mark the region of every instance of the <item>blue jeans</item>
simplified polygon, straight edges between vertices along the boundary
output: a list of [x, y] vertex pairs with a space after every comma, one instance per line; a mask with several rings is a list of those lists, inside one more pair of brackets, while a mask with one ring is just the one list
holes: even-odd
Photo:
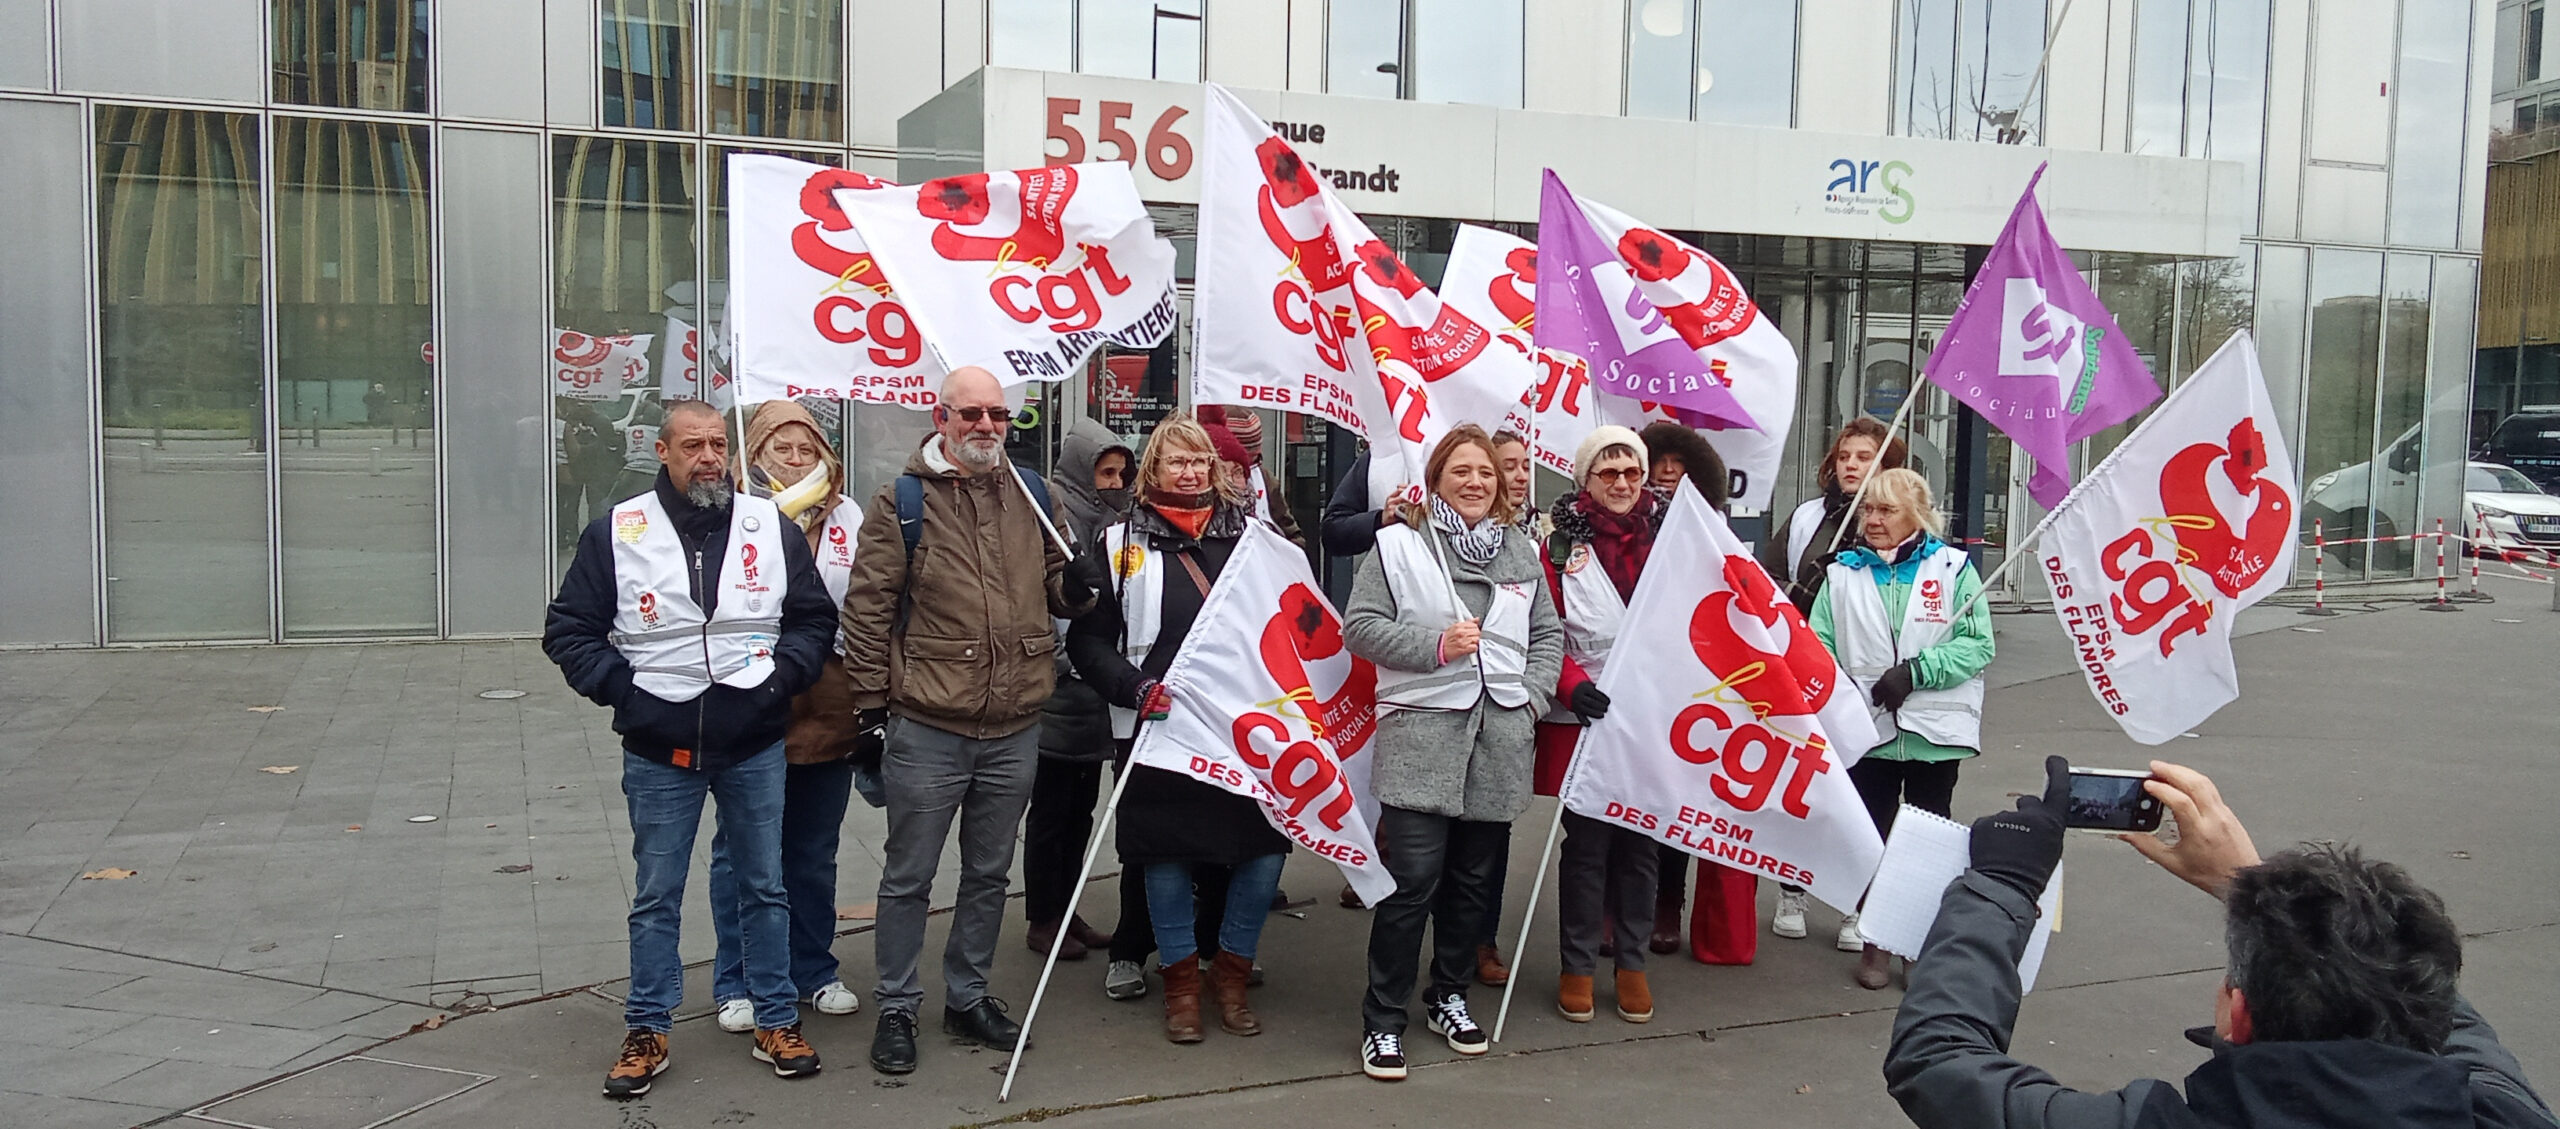
[[[1220, 950], [1249, 960], [1256, 956], [1259, 938], [1276, 894], [1286, 854], [1272, 854], [1240, 862], [1232, 868], [1218, 940]], [[1146, 901], [1162, 965], [1176, 964], [1197, 954], [1192, 866], [1184, 863], [1152, 863], [1145, 867]]]
[[[825, 763], [788, 765], [780, 829], [780, 868], [789, 910], [789, 967], [797, 998], [807, 999], [840, 976], [838, 962], [831, 949], [835, 936], [837, 859], [843, 819], [848, 809], [854, 768], [848, 759]], [[716, 949], [713, 980], [713, 997], [721, 1002], [749, 997], [744, 973], [736, 884], [724, 829], [714, 835], [708, 880]]]
[[636, 867], [635, 893], [628, 920], [632, 976], [625, 1011], [628, 1028], [663, 1033], [670, 1029], [672, 1013], [681, 1002], [680, 910], [705, 796], [715, 798], [718, 834], [729, 843], [748, 996], [754, 1000], [756, 1025], [765, 1029], [787, 1027], [797, 1022], [787, 949], [788, 913], [779, 860], [786, 765], [780, 742], [717, 771], [682, 769], [625, 752], [622, 784], [628, 803]]

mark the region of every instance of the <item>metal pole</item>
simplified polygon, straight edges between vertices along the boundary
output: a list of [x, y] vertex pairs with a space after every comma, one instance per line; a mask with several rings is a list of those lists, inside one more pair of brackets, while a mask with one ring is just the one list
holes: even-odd
[[1061, 946], [1071, 931], [1067, 926], [1074, 921], [1081, 895], [1088, 882], [1102, 844], [1107, 840], [1110, 824], [1135, 766], [1133, 761], [1117, 767], [1114, 788], [1086, 850], [1078, 880], [1071, 889], [1069, 901], [1050, 949], [1007, 1067], [998, 1102], [1007, 1102], [1026, 1049], [1030, 1033], [1057, 965]]
[[2325, 534], [2323, 520], [2315, 518], [2314, 601], [2312, 606], [2303, 610], [2300, 614], [2312, 616], [2332, 616], [2340, 613], [2325, 606]]
[[[1511, 959], [1512, 974], [1507, 978], [1491, 1037], [1492, 1041], [1499, 1042], [1502, 1038], [1515, 989], [1521, 977], [1519, 971], [1549, 866], [1558, 842], [1565, 806], [1560, 787], [1556, 803], [1556, 811], [1534, 872], [1533, 882]], [[1575, 752], [1578, 758], [1581, 745], [1578, 741]]]
[[2445, 554], [2446, 538], [2443, 519], [2439, 516], [2435, 521], [2435, 600], [2427, 606], [2427, 610], [2442, 612], [2459, 611], [2458, 607], [2448, 600], [2446, 586], [2447, 581]]

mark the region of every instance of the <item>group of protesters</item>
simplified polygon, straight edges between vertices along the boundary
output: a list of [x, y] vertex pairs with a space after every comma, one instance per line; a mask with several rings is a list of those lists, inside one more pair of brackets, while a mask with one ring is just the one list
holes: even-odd
[[[1262, 478], [1259, 417], [1207, 407], [1168, 416], [1139, 444], [1083, 419], [1069, 425], [1048, 480], [1007, 461], [1005, 390], [985, 370], [961, 369], [942, 388], [931, 433], [866, 505], [847, 497], [844, 461], [808, 412], [788, 400], [757, 406], [732, 457], [727, 419], [699, 402], [672, 402], [658, 438], [659, 478], [585, 529], [546, 626], [545, 646], [576, 690], [615, 711], [637, 860], [626, 1037], [604, 1092], [637, 1097], [668, 1064], [667, 1034], [679, 1000], [678, 913], [705, 795], [717, 801], [710, 874], [717, 1023], [785, 1078], [819, 1069], [797, 1009], [850, 1015], [862, 1004], [832, 955], [839, 832], [854, 794], [886, 810], [887, 837], [876, 907], [873, 1068], [894, 1075], [916, 1069], [925, 919], [944, 847], [958, 824], [958, 883], [942, 965], [945, 1034], [1010, 1051], [1022, 1030], [987, 987], [1019, 840], [1030, 948], [1072, 961], [1105, 952], [1104, 994], [1117, 1001], [1159, 992], [1170, 1042], [1261, 1032], [1249, 997], [1290, 844], [1250, 797], [1128, 759], [1139, 728], [1172, 708], [1166, 672], [1252, 522], [1298, 537], [1284, 500]], [[1341, 637], [1379, 672], [1371, 786], [1382, 811], [1374, 834], [1395, 891], [1372, 906], [1360, 1062], [1372, 1078], [1404, 1077], [1407, 1028], [1430, 934], [1424, 1023], [1458, 1055], [1488, 1049], [1466, 990], [1511, 976], [1496, 945], [1514, 818], [1560, 785], [1581, 729], [1611, 707], [1598, 681], [1680, 482], [1722, 510], [1730, 476], [1706, 435], [1667, 421], [1596, 428], [1575, 451], [1573, 491], [1534, 507], [1527, 441], [1464, 424], [1432, 448], [1417, 490], [1373, 502], [1364, 455], [1329, 500], [1319, 534], [1326, 553], [1357, 560]], [[1947, 815], [1959, 761], [1974, 753], [1991, 636], [1975, 576], [1897, 440], [1866, 418], [1840, 430], [1820, 464], [1820, 489], [1760, 546], [1764, 563], [1874, 708], [1883, 739], [1849, 770], [1881, 830], [1902, 802]], [[1567, 812], [1558, 871], [1558, 1012], [1573, 1023], [1593, 1020], [1600, 960], [1614, 964], [1607, 995], [1624, 1022], [1653, 1018], [1646, 958], [1682, 949], [1703, 963], [1750, 964], [1759, 932], [1757, 877], [1681, 853], [1640, 832]], [[1117, 806], [1118, 915], [1107, 932], [1068, 912], [1108, 767], [1128, 776]], [[1837, 934], [1865, 988], [1889, 984], [1888, 957], [1863, 941], [1851, 913]], [[1787, 886], [1767, 927], [1779, 937], [1805, 937], [1806, 892]]]

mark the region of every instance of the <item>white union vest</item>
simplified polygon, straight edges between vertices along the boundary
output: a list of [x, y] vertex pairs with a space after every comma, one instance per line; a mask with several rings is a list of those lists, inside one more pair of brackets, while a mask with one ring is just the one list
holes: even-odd
[[[1884, 602], [1873, 569], [1856, 569], [1837, 563], [1829, 566], [1827, 581], [1840, 660], [1863, 699], [1886, 670], [1945, 640], [1952, 630], [1956, 581], [1970, 560], [1962, 550], [1943, 545], [1919, 565], [1899, 630], [1888, 624]], [[1914, 689], [1897, 714], [1872, 707], [1880, 747], [1894, 738], [1897, 726], [1940, 745], [1979, 750], [1984, 681], [1978, 676], [1948, 690]], [[1934, 603], [1923, 598], [1933, 581], [1939, 595]]]
[[[1381, 715], [1401, 709], [1462, 710], [1472, 709], [1483, 694], [1501, 706], [1516, 709], [1529, 702], [1524, 680], [1531, 599], [1540, 595], [1534, 582], [1494, 584], [1492, 599], [1480, 624], [1481, 640], [1475, 656], [1455, 660], [1429, 672], [1399, 671], [1380, 664], [1377, 668], [1378, 707]], [[1400, 523], [1380, 529], [1375, 547], [1397, 607], [1396, 621], [1438, 632], [1468, 617], [1424, 532]]]
[[[863, 518], [863, 511], [852, 499], [839, 495], [837, 503], [826, 519], [815, 554], [818, 571], [833, 606], [841, 608], [848, 589], [854, 561], [854, 550]], [[835, 651], [840, 657], [844, 652], [844, 642], [840, 631], [836, 635]]]
[[783, 519], [770, 501], [741, 493], [733, 496], [726, 552], [719, 563], [717, 608], [707, 620], [693, 597], [687, 550], [653, 489], [612, 507], [611, 530], [618, 603], [610, 640], [634, 667], [634, 685], [663, 700], [692, 701], [714, 682], [749, 689], [770, 678], [788, 580], [781, 535], [786, 527], [799, 536], [799, 527]]
[[[1563, 603], [1562, 619], [1564, 652], [1596, 683], [1623, 625], [1627, 606], [1588, 542], [1573, 543], [1566, 560], [1557, 564]], [[1580, 716], [1561, 703], [1544, 719], [1551, 722], [1582, 724]]]
[[[1134, 666], [1142, 665], [1160, 634], [1165, 565], [1162, 554], [1154, 550], [1145, 534], [1136, 531], [1124, 520], [1106, 529], [1104, 539], [1106, 557], [1118, 594], [1123, 622], [1122, 655]], [[1114, 737], [1133, 738], [1138, 718], [1136, 711], [1115, 705], [1110, 708]]]

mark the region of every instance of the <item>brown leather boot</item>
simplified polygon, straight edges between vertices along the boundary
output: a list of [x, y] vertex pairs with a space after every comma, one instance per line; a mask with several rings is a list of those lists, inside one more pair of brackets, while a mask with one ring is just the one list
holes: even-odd
[[1508, 966], [1502, 959], [1497, 947], [1490, 944], [1478, 945], [1476, 958], [1477, 980], [1486, 986], [1499, 987], [1506, 985], [1510, 975]]
[[1248, 1002], [1249, 981], [1253, 964], [1252, 959], [1221, 952], [1215, 958], [1209, 974], [1212, 990], [1220, 1015], [1220, 1027], [1227, 1033], [1239, 1036], [1252, 1036], [1260, 1034], [1262, 1029]]
[[1654, 1016], [1654, 1006], [1646, 973], [1640, 970], [1618, 969], [1615, 975], [1616, 1009], [1622, 1019], [1631, 1023], [1649, 1023]]
[[1198, 959], [1196, 954], [1177, 963], [1162, 965], [1159, 971], [1164, 985], [1165, 1033], [1169, 1041], [1178, 1044], [1192, 1044], [1203, 1042], [1200, 1011], [1201, 971]]
[[1681, 915], [1684, 902], [1676, 890], [1658, 898], [1648, 944], [1649, 950], [1656, 955], [1669, 955], [1681, 949]]
[[1576, 1023], [1588, 1023], [1594, 1016], [1593, 992], [1593, 975], [1564, 973], [1560, 975], [1557, 1007], [1564, 1018]]

